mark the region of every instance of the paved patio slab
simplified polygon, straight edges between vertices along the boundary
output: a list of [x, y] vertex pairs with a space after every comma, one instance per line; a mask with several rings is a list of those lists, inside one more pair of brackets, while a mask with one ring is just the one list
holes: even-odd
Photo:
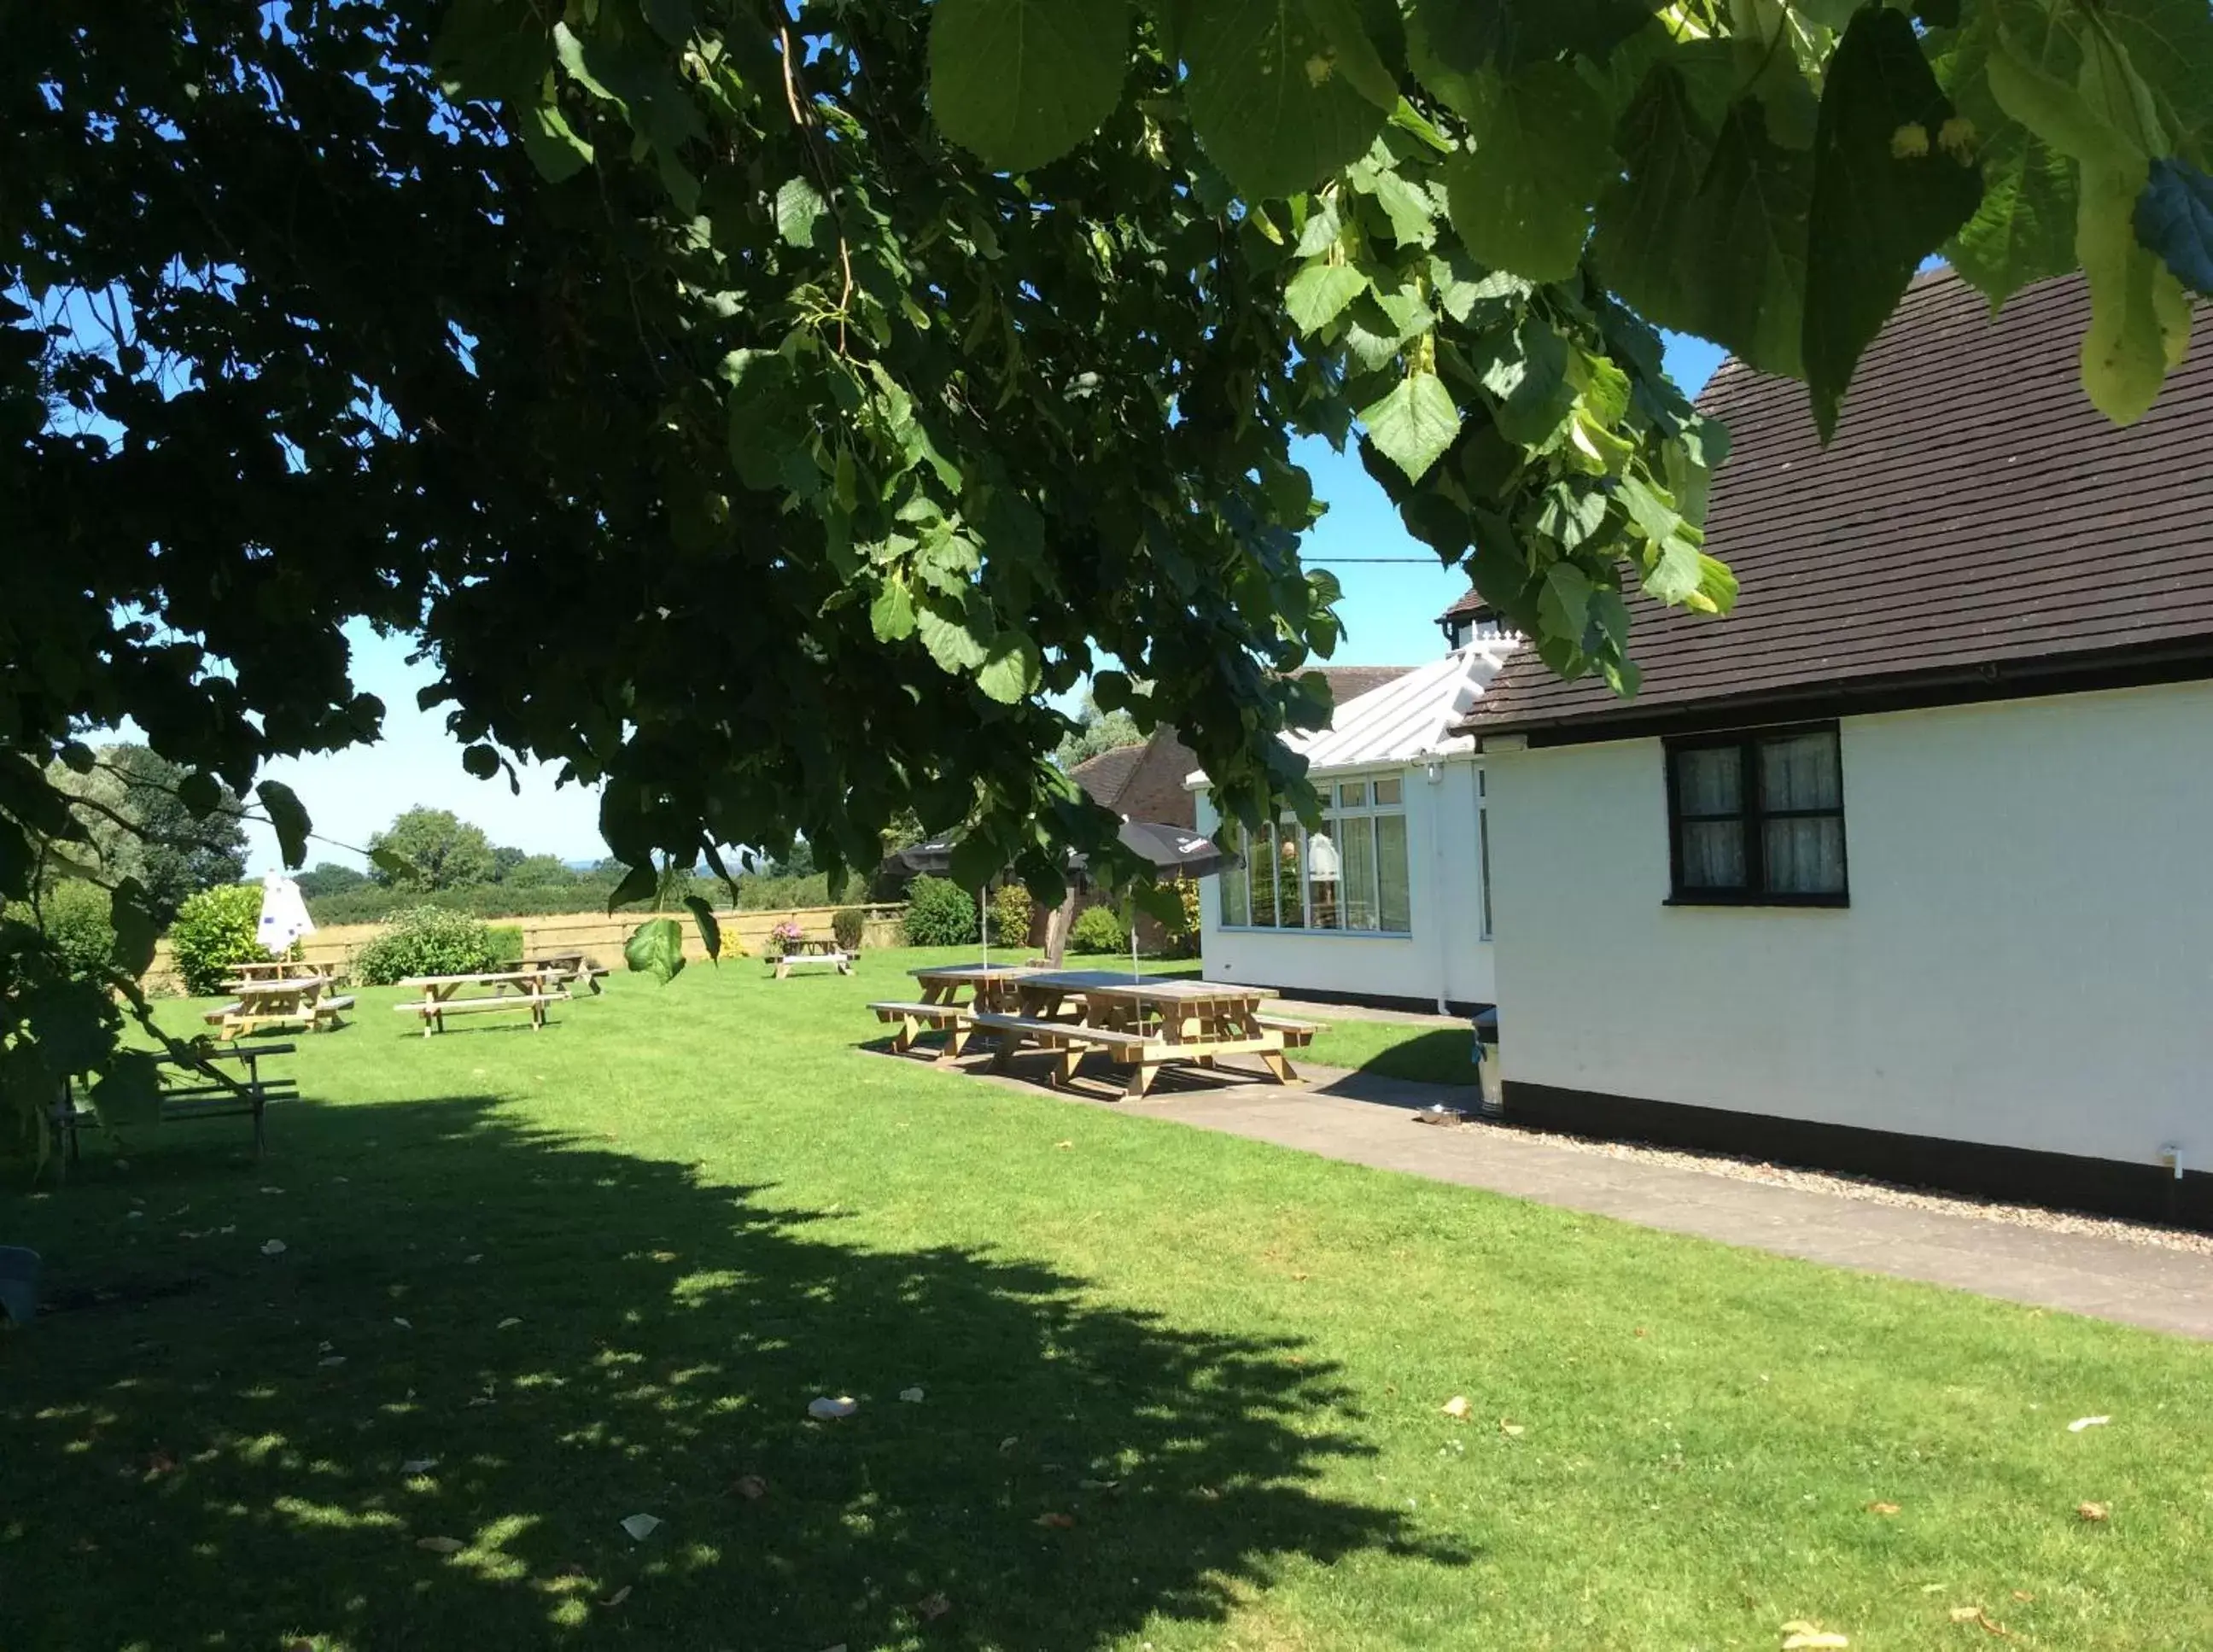
[[[1832, 1265], [1936, 1283], [2021, 1303], [2095, 1317], [2213, 1341], [2213, 1259], [2092, 1234], [2053, 1232], [1576, 1151], [1533, 1137], [1415, 1125], [1412, 1114], [1436, 1101], [1472, 1106], [1473, 1088], [1435, 1086], [1299, 1064], [1304, 1082], [1290, 1088], [1172, 1076], [1144, 1101], [1119, 1102], [1117, 1082], [1082, 1080], [1069, 1097], [1381, 1168], [1393, 1170]], [[1039, 1087], [1020, 1077], [986, 1078], [1038, 1093]]]

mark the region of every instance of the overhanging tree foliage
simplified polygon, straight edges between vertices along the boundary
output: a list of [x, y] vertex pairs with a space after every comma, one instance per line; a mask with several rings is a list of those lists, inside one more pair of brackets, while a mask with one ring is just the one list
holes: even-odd
[[[824, 865], [866, 863], [895, 810], [966, 832], [965, 881], [1011, 863], [1048, 893], [1068, 843], [1113, 856], [1051, 755], [1070, 726], [1046, 701], [1091, 677], [1101, 708], [1175, 722], [1235, 816], [1312, 802], [1275, 733], [1323, 717], [1326, 689], [1289, 674], [1335, 643], [1334, 585], [1296, 555], [1316, 508], [1288, 443], [1306, 431], [1354, 441], [1417, 534], [1459, 562], [1558, 668], [1636, 686], [1625, 591], [1719, 613], [1734, 584], [1699, 546], [1706, 479], [1723, 442], [1665, 379], [1653, 323], [1705, 333], [1761, 368], [1803, 377], [1824, 430], [1844, 414], [1851, 369], [1921, 261], [1942, 251], [1994, 297], [2080, 264], [2094, 296], [2083, 382], [2112, 418], [2141, 414], [2187, 336], [2186, 283], [2206, 279], [2213, 30], [2204, 0], [1688, 0], [1666, 8], [1621, 0], [155, 0], [129, 7], [14, 6], [0, 15], [1, 487], [12, 533], [0, 588], [0, 896], [71, 823], [41, 771], [89, 729], [131, 718], [211, 808], [218, 780], [245, 793], [265, 758], [373, 737], [383, 709], [351, 685], [340, 625], [358, 618], [422, 638], [472, 773], [531, 753], [604, 789], [603, 830], [643, 896], [659, 861], [806, 836]], [[41, 1083], [61, 1059], [24, 1019], [1, 944], [6, 1063]], [[257, 789], [296, 862], [308, 824], [288, 792]], [[119, 930], [143, 941], [143, 899], [123, 886]]]

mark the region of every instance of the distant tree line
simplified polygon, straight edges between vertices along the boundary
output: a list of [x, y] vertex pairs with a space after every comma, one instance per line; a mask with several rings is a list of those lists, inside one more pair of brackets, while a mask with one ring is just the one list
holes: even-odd
[[[511, 846], [495, 844], [484, 830], [448, 810], [419, 807], [406, 810], [369, 841], [377, 857], [367, 872], [326, 860], [297, 876], [312, 917], [320, 925], [375, 922], [429, 904], [481, 917], [519, 917], [603, 910], [624, 874], [621, 863], [608, 858], [579, 868], [550, 854], [529, 854]], [[749, 910], [838, 905], [803, 838], [788, 856], [739, 865], [737, 906]], [[626, 909], [682, 910], [686, 896], [697, 895], [722, 908], [731, 905], [730, 891], [720, 879], [699, 869], [670, 876], [654, 899], [625, 903]], [[898, 880], [852, 880], [841, 897], [845, 902], [895, 898]], [[918, 835], [911, 828], [899, 835], [902, 843]]]

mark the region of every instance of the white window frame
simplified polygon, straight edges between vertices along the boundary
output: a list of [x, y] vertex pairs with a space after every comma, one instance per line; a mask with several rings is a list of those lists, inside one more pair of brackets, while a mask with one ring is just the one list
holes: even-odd
[[[1240, 825], [1235, 839], [1245, 865], [1220, 876], [1240, 876], [1247, 879], [1247, 923], [1234, 925], [1223, 921], [1218, 926], [1223, 932], [1298, 936], [1399, 939], [1411, 938], [1412, 900], [1409, 899], [1408, 927], [1404, 930], [1321, 928], [1314, 927], [1309, 834], [1294, 818], [1285, 817], [1277, 826], [1277, 834], [1297, 834], [1301, 924], [1290, 925], [1252, 924], [1253, 899], [1259, 893], [1251, 881], [1253, 867], [1251, 832]], [[1324, 807], [1322, 831], [1341, 851], [1344, 839], [1335, 823], [1346, 818], [1407, 817], [1405, 771], [1387, 769], [1369, 773], [1350, 773], [1332, 776], [1328, 783], [1329, 802]], [[1400, 802], [1379, 805], [1375, 800], [1378, 781], [1399, 783]], [[1342, 786], [1364, 785], [1366, 803], [1344, 806], [1338, 802]], [[1378, 881], [1376, 911], [1381, 918], [1381, 833], [1375, 835]], [[1413, 859], [1411, 826], [1406, 835], [1407, 873], [1410, 892]], [[1227, 911], [1217, 890], [1217, 912]]]

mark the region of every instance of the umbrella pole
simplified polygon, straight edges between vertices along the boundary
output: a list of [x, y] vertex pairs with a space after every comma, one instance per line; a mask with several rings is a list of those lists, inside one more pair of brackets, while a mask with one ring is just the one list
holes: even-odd
[[989, 942], [985, 899], [984, 887], [979, 885], [978, 896], [979, 936], [983, 964], [988, 966]]

